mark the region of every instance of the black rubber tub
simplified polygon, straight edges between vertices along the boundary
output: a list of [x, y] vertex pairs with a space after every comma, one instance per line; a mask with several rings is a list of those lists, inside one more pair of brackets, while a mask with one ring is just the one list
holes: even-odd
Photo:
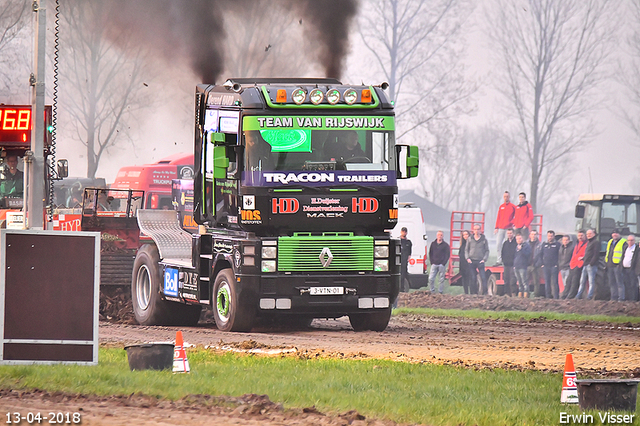
[[171, 369], [173, 364], [174, 343], [161, 342], [159, 343], [149, 343], [124, 346], [127, 353], [129, 366], [131, 370], [146, 370], [144, 369], [160, 370]]
[[584, 410], [591, 409], [605, 410], [636, 411], [637, 390], [639, 379], [583, 379], [576, 380], [578, 392], [578, 400], [580, 408]]

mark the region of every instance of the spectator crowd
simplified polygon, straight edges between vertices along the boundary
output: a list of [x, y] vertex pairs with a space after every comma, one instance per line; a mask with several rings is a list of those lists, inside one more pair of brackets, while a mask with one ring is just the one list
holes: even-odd
[[[610, 301], [640, 301], [640, 249], [635, 234], [621, 235], [619, 229], [614, 229], [610, 236], [601, 236], [607, 239], [604, 263], [600, 262], [601, 241], [593, 229], [579, 230], [575, 242], [566, 234], [558, 241], [554, 230], [548, 230], [543, 242], [536, 230], [530, 229], [535, 215], [531, 206], [527, 201], [525, 193], [520, 193], [517, 205], [511, 203], [509, 192], [505, 192], [498, 212], [495, 226], [497, 257], [497, 262], [493, 267], [502, 267], [505, 296], [532, 297], [541, 297], [557, 299], [592, 299], [596, 296], [595, 289], [596, 276], [606, 277], [610, 293]], [[458, 251], [460, 280], [465, 294], [488, 294], [487, 275], [485, 271], [490, 252], [489, 245], [480, 224], [475, 223], [471, 232], [463, 229]], [[438, 231], [436, 240], [431, 243], [429, 251], [430, 272], [429, 283], [431, 292], [436, 292], [436, 278], [440, 278], [437, 292], [442, 293], [451, 250], [449, 245], [443, 240], [443, 231]], [[560, 292], [560, 281], [564, 288]]]

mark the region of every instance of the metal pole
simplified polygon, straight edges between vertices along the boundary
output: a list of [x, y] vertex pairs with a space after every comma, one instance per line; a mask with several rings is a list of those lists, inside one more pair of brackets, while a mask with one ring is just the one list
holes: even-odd
[[27, 210], [25, 216], [29, 229], [43, 229], [43, 214], [45, 202], [44, 181], [45, 166], [44, 162], [45, 90], [45, 52], [46, 30], [46, 0], [38, 0], [33, 2], [37, 22], [35, 34], [36, 43], [35, 56], [36, 79], [32, 91], [32, 124], [31, 152], [26, 161], [29, 188], [26, 202]]

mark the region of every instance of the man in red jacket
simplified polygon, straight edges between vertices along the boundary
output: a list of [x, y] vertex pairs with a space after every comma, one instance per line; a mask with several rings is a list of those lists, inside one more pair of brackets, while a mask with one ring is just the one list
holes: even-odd
[[506, 190], [503, 195], [504, 203], [500, 205], [497, 216], [494, 234], [497, 234], [497, 250], [498, 258], [495, 266], [499, 266], [502, 265], [502, 255], [501, 257], [503, 243], [504, 243], [507, 230], [512, 228], [514, 223], [515, 205], [510, 202], [510, 193]]
[[577, 234], [578, 240], [574, 248], [570, 263], [570, 270], [568, 282], [561, 296], [562, 299], [573, 299], [577, 294], [584, 264], [584, 260], [587, 244], [587, 239], [584, 230], [580, 230]]
[[533, 220], [534, 216], [533, 210], [531, 206], [526, 199], [526, 195], [523, 191], [519, 195], [519, 204], [515, 207], [514, 222], [514, 226], [516, 229], [516, 234], [521, 234], [525, 239], [529, 234], [529, 229], [530, 225]]

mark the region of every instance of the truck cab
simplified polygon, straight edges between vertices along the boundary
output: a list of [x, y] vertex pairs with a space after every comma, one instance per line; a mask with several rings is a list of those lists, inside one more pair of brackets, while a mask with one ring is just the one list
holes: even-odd
[[595, 230], [601, 243], [601, 253], [605, 253], [607, 243], [611, 236], [612, 231], [617, 227], [620, 231], [621, 235], [626, 236], [632, 233], [637, 234], [640, 230], [640, 195], [600, 194], [581, 194], [575, 210], [575, 215], [577, 219], [576, 230], [583, 229], [585, 230], [590, 228]]
[[354, 330], [386, 328], [399, 287], [400, 262], [399, 243], [385, 231], [394, 227], [398, 218], [397, 179], [417, 176], [418, 148], [394, 144], [394, 112], [381, 87], [344, 85], [335, 79], [232, 79], [221, 85], [197, 85], [194, 157], [193, 216], [200, 228], [197, 234], [176, 236], [177, 225], [165, 222], [176, 213], [142, 212], [138, 217], [141, 231], [153, 238], [155, 246], [141, 247], [134, 269], [132, 295], [136, 319], [143, 324], [170, 322], [181, 317], [195, 319], [198, 305], [212, 305], [217, 326], [224, 331], [246, 331], [262, 319], [283, 318], [290, 322], [306, 322], [315, 317], [332, 318], [348, 315]]
[[177, 153], [150, 164], [126, 166], [121, 168], [110, 188], [117, 189], [129, 189], [145, 191], [146, 196], [145, 200], [144, 207], [148, 209], [173, 209], [172, 201], [172, 181], [176, 179], [193, 179], [194, 175], [193, 165], [194, 161], [193, 153]]

